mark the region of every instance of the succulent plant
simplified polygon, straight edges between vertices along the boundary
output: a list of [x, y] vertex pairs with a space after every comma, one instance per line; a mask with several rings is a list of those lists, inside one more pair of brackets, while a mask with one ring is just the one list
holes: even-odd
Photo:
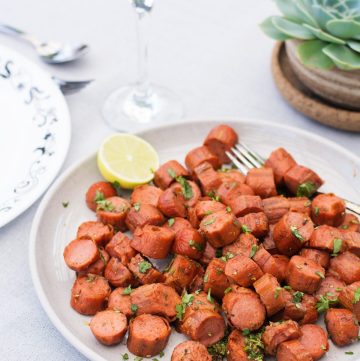
[[272, 38], [278, 40], [298, 39], [302, 41], [297, 47], [297, 53], [300, 60], [305, 66], [323, 69], [330, 69], [335, 66], [340, 69], [345, 70], [355, 70], [360, 69], [360, 0], [275, 0], [276, 3], [283, 16], [272, 16], [263, 21], [260, 26], [265, 33]]

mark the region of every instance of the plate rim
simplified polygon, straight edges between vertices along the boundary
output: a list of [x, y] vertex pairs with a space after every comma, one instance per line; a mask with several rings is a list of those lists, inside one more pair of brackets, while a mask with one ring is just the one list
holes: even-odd
[[[96, 152], [84, 157], [64, 171], [58, 179], [53, 183], [44, 196], [39, 205], [32, 223], [30, 234], [29, 251], [29, 262], [32, 281], [37, 295], [41, 305], [47, 316], [55, 327], [67, 341], [71, 345], [83, 355], [93, 361], [107, 361], [106, 359], [90, 349], [87, 345], [75, 338], [73, 338], [71, 333], [54, 311], [49, 302], [40, 281], [39, 274], [37, 271], [36, 258], [36, 240], [38, 235], [39, 225], [49, 201], [57, 190], [68, 177], [71, 173], [88, 161], [96, 156]], [[203, 117], [199, 118], [188, 118], [169, 124], [157, 126], [145, 129], [132, 133], [140, 136], [150, 131], [160, 131], [165, 128], [175, 127], [187, 123], [197, 124], [209, 122], [216, 124], [231, 122], [241, 123], [246, 124], [250, 122], [254, 124], [263, 125], [293, 131], [324, 143], [347, 155], [354, 163], [360, 167], [360, 158], [350, 151], [333, 141], [321, 136], [299, 128], [256, 118], [244, 117], [245, 118], [235, 117], [212, 117], [206, 118]]]
[[0, 44], [0, 51], [15, 57], [20, 61], [21, 65], [26, 67], [31, 70], [32, 69], [40, 74], [49, 83], [45, 88], [51, 87], [54, 94], [55, 100], [62, 112], [64, 113], [62, 125], [64, 137], [63, 141], [61, 143], [61, 149], [63, 149], [63, 155], [54, 169], [53, 175], [49, 181], [39, 185], [34, 192], [35, 195], [28, 201], [16, 207], [16, 211], [12, 211], [12, 216], [0, 221], [0, 229], [16, 219], [37, 201], [38, 201], [54, 182], [64, 164], [68, 154], [71, 142], [72, 132], [70, 111], [65, 97], [58, 87], [53, 81], [50, 73], [32, 60], [27, 58], [25, 55], [7, 46]]

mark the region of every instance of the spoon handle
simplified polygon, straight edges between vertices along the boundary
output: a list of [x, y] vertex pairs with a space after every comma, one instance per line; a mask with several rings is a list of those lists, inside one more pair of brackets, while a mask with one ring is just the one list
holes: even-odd
[[37, 46], [39, 43], [39, 41], [33, 36], [19, 29], [9, 25], [2, 23], [0, 23], [0, 32], [5, 34], [13, 36], [17, 36], [29, 42], [34, 46]]

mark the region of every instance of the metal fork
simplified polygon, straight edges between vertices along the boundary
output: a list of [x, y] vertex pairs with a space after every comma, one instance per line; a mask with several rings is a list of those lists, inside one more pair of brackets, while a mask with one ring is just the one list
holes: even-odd
[[[242, 173], [246, 174], [250, 169], [255, 168], [259, 168], [264, 167], [265, 159], [261, 156], [255, 151], [250, 148], [242, 142], [235, 145], [235, 147], [231, 148], [231, 152], [227, 151], [226, 153], [227, 155], [233, 163]], [[346, 205], [346, 209], [360, 216], [360, 205], [350, 201], [344, 199]], [[316, 193], [320, 195], [320, 192]]]
[[82, 89], [92, 82], [93, 80], [73, 81], [72, 81], [61, 79], [55, 76], [52, 76], [52, 80], [60, 87], [60, 89], [64, 95], [69, 95], [81, 90]]

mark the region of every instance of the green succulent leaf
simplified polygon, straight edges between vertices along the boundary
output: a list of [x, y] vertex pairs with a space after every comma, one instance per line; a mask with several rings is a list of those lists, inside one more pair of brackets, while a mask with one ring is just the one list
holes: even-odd
[[346, 70], [355, 70], [360, 69], [360, 55], [346, 46], [337, 44], [330, 44], [323, 49], [323, 51], [328, 57], [332, 59], [337, 66], [341, 69]]
[[277, 29], [274, 25], [272, 21], [273, 16], [272, 18], [272, 16], [264, 20], [260, 25], [260, 27], [264, 33], [268, 35], [270, 37], [276, 40], [283, 41], [289, 39], [290, 37], [286, 35]]
[[359, 35], [360, 33], [360, 22], [354, 21], [355, 20], [339, 19], [333, 19], [335, 20], [330, 20], [326, 25], [327, 30], [333, 35], [340, 38], [349, 39]]
[[348, 46], [353, 50], [360, 53], [360, 43], [359, 41], [349, 40], [347, 43]]
[[345, 41], [341, 39], [331, 35], [318, 28], [316, 28], [312, 26], [307, 24], [303, 24], [303, 26], [309, 30], [312, 34], [320, 40], [336, 44], [340, 44], [343, 45], [347, 43]]
[[329, 11], [318, 4], [314, 4], [312, 8], [312, 12], [314, 17], [322, 30], [327, 30], [326, 25], [330, 20], [336, 19], [334, 15], [332, 15]]
[[291, 21], [284, 18], [278, 16], [274, 16], [273, 18], [272, 16], [272, 22], [275, 27], [281, 32], [285, 34], [290, 37], [305, 40], [314, 39], [315, 37], [310, 30], [307, 29], [303, 26]]
[[312, 8], [313, 4], [311, 0], [297, 0], [296, 2], [296, 6], [301, 17], [304, 23], [310, 24], [311, 25], [318, 28], [318, 24], [312, 14]]
[[300, 60], [303, 64], [309, 67], [314, 68], [328, 70], [334, 67], [334, 63], [328, 56], [324, 54], [323, 49], [329, 44], [320, 40], [310, 40], [302, 43], [297, 46], [297, 53]]
[[299, 16], [299, 14], [298, 10], [294, 1], [284, 0], [275, 0], [277, 6], [283, 15], [288, 19], [298, 23], [302, 23], [303, 19]]

